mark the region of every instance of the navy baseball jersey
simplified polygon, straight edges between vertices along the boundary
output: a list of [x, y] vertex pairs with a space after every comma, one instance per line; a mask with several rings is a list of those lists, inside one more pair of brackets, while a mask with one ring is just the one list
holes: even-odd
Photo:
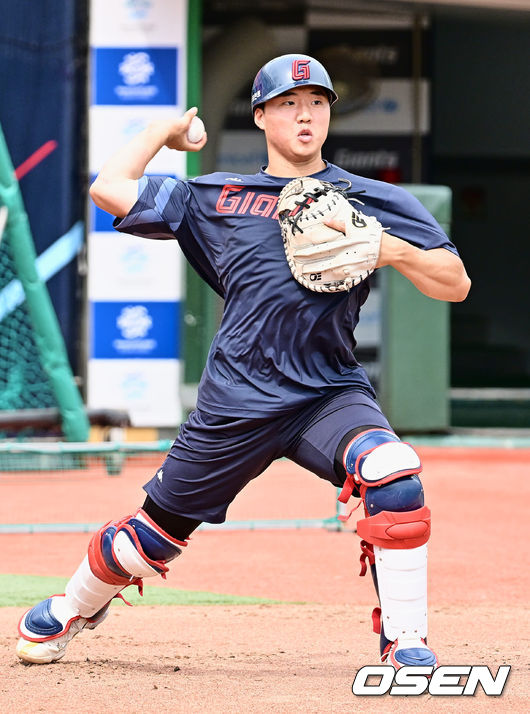
[[[225, 301], [222, 320], [212, 344], [199, 387], [198, 407], [213, 414], [240, 417], [263, 417], [298, 409], [319, 397], [331, 396], [339, 390], [355, 388], [374, 394], [365, 371], [355, 358], [354, 330], [359, 320], [359, 312], [369, 293], [369, 281], [365, 280], [348, 292], [329, 294], [309, 291], [294, 280], [287, 264], [277, 214], [278, 195], [290, 179], [271, 176], [262, 170], [253, 176], [219, 172], [187, 181], [146, 175], [139, 180], [139, 199], [126, 217], [115, 221], [115, 229], [153, 239], [177, 239], [186, 257], [201, 276]], [[411, 194], [397, 186], [353, 175], [332, 164], [327, 164], [326, 168], [312, 176], [344, 187], [343, 178], [351, 182], [350, 195], [362, 191], [363, 213], [375, 216], [388, 231], [422, 249], [445, 248], [455, 253], [456, 249], [431, 215]]]

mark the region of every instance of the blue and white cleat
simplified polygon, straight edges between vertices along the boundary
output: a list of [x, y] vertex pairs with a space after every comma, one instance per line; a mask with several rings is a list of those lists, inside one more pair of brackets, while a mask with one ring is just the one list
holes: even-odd
[[417, 666], [438, 667], [438, 660], [436, 654], [429, 648], [423, 639], [418, 638], [414, 640], [408, 639], [401, 641], [398, 639], [388, 644], [381, 657], [381, 662], [392, 665], [396, 670], [404, 666]]
[[85, 628], [93, 629], [101, 623], [107, 615], [107, 606], [90, 618], [85, 618], [73, 611], [64, 595], [54, 595], [34, 606], [22, 617], [18, 627], [20, 638], [17, 644], [16, 651], [18, 657], [26, 663], [45, 664], [57, 661], [65, 655], [67, 646], [73, 637]]

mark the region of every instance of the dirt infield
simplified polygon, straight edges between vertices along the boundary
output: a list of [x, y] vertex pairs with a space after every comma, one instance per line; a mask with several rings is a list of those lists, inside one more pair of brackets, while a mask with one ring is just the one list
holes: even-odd
[[[342, 713], [350, 711], [438, 711], [501, 712], [526, 712], [528, 708], [520, 656], [512, 652], [513, 671], [502, 699], [489, 699], [481, 693], [470, 699], [424, 696], [417, 699], [354, 697], [350, 691], [356, 669], [373, 659], [375, 636], [369, 633], [369, 611], [362, 606], [308, 605], [302, 606], [198, 607], [118, 609], [106, 623], [104, 635], [94, 631], [80, 634], [65, 660], [47, 667], [37, 666], [26, 667], [14, 662], [11, 638], [1, 638], [0, 655], [4, 676], [0, 688], [2, 705], [14, 712], [130, 712], [251, 713]], [[498, 650], [510, 646], [506, 637], [498, 638], [496, 631], [511, 632], [511, 612], [498, 613], [496, 608], [475, 607], [470, 622], [465, 608], [448, 609], [432, 618], [432, 638], [441, 644], [446, 660], [490, 665], [506, 659]], [[2, 631], [10, 630], [17, 613], [10, 608], [0, 612]], [[461, 622], [466, 622], [464, 637]]]
[[[265, 597], [301, 604], [240, 606], [115, 608], [100, 629], [78, 636], [63, 661], [48, 667], [24, 667], [14, 658], [15, 624], [23, 608], [0, 609], [0, 666], [5, 674], [0, 685], [0, 703], [14, 712], [97, 712], [102, 710], [136, 712], [252, 712], [437, 711], [528, 711], [529, 632], [526, 505], [528, 501], [530, 452], [522, 451], [419, 449], [423, 459], [426, 500], [433, 511], [433, 533], [430, 542], [430, 641], [444, 664], [487, 664], [495, 674], [498, 665], [512, 664], [512, 671], [502, 698], [472, 697], [358, 698], [350, 692], [356, 670], [377, 660], [377, 637], [371, 632], [370, 615], [375, 599], [369, 578], [358, 578], [358, 548], [357, 535], [319, 530], [230, 532], [208, 531], [197, 533], [167, 579], [168, 587]], [[143, 499], [139, 487], [146, 476], [86, 479], [49, 476], [0, 477], [0, 522], [104, 521], [132, 510]], [[327, 517], [333, 513], [334, 492], [326, 484], [287, 462], [277, 462], [235, 501], [229, 518]], [[88, 534], [0, 535], [2, 573], [70, 575], [85, 551]]]

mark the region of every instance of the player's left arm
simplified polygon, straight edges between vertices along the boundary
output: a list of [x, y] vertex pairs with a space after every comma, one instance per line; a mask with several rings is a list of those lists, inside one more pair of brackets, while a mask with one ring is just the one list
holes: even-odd
[[417, 287], [421, 292], [429, 297], [440, 300], [455, 302], [463, 301], [467, 297], [471, 284], [462, 261], [457, 255], [445, 248], [421, 249], [387, 232], [383, 232], [379, 257], [376, 267], [391, 266], [403, 275]]

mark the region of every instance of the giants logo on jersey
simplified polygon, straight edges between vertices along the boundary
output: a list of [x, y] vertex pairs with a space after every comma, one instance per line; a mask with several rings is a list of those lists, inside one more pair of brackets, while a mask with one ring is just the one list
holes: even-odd
[[309, 68], [310, 60], [308, 59], [298, 59], [293, 61], [292, 66], [292, 77], [294, 81], [303, 80], [310, 80], [310, 66]]
[[277, 208], [278, 196], [250, 191], [245, 191], [247, 187], [227, 184], [222, 190], [216, 203], [216, 212], [224, 214], [253, 215], [277, 220], [278, 216]]

